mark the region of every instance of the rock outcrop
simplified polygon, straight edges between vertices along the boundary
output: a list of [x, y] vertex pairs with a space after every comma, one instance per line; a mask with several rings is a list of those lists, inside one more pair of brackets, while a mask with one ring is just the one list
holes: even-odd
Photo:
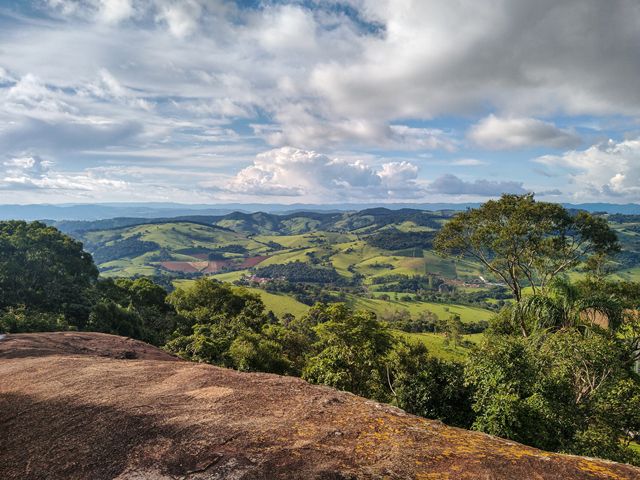
[[449, 427], [441, 423], [408, 415], [400, 410], [328, 388], [311, 385], [299, 379], [266, 374], [249, 374], [180, 360], [141, 342], [103, 334], [77, 333], [7, 335], [0, 343], [0, 479], [13, 479], [370, 479], [640, 479], [640, 469], [607, 461], [549, 453], [483, 434]]

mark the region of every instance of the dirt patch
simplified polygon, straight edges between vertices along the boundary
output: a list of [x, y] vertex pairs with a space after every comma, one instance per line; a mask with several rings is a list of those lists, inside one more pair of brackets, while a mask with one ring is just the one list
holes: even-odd
[[180, 272], [185, 273], [196, 273], [201, 271], [208, 266], [208, 262], [192, 262], [170, 261], [160, 262], [160, 264], [162, 267], [170, 271]]
[[269, 256], [254, 256], [256, 257], [251, 257], [245, 258], [243, 262], [240, 264], [240, 268], [243, 269], [251, 268], [261, 263], [265, 260], [269, 258]]
[[202, 273], [216, 273], [220, 271], [229, 266], [234, 265], [229, 261], [224, 260], [222, 261], [209, 261], [207, 266], [202, 270]]
[[[239, 264], [231, 260], [222, 260], [200, 261], [193, 262], [179, 261], [168, 261], [159, 263], [164, 269], [175, 272], [188, 273], [219, 273], [225, 269], [233, 267], [239, 269], [244, 269], [251, 268], [266, 260], [270, 256], [256, 256], [243, 259]], [[195, 258], [199, 255], [193, 255]]]
[[[440, 423], [408, 415], [402, 411], [329, 388], [310, 385], [300, 379], [264, 374], [246, 374], [202, 364], [146, 358], [119, 359], [117, 352], [108, 353], [112, 345], [129, 344], [127, 339], [97, 334], [71, 334], [94, 338], [67, 337], [61, 345], [57, 334], [9, 336], [0, 346], [0, 478], [5, 479], [239, 479], [527, 479], [640, 479], [640, 469], [604, 461], [552, 454], [483, 434], [448, 427]], [[14, 350], [21, 344], [22, 355], [7, 355], [7, 346]], [[94, 351], [77, 354], [90, 343]], [[147, 355], [156, 355], [154, 347], [148, 347]]]
[[167, 270], [175, 272], [188, 273], [216, 273], [234, 264], [230, 261], [226, 260], [221, 260], [219, 261], [208, 261], [192, 262], [170, 261], [161, 262], [160, 265]]

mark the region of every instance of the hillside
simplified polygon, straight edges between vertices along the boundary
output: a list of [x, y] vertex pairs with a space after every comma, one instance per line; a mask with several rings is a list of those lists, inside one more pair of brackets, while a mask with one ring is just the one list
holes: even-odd
[[313, 386], [299, 379], [266, 374], [246, 374], [207, 365], [177, 361], [150, 346], [117, 337], [87, 333], [12, 334], [0, 340], [0, 397], [3, 427], [0, 437], [0, 477], [8, 479], [52, 478], [133, 479], [306, 479], [405, 478], [506, 479], [523, 478], [558, 479], [631, 479], [640, 477], [640, 469], [600, 460], [551, 454], [483, 434], [448, 427], [440, 423], [408, 415], [400, 410], [328, 388]]
[[[234, 212], [224, 215], [196, 215], [168, 218], [118, 218], [94, 221], [64, 221], [52, 222], [57, 228], [83, 242], [104, 275], [115, 276], [156, 275], [187, 276], [245, 270], [259, 265], [281, 264], [296, 261], [318, 263], [332, 267], [347, 280], [358, 274], [364, 275], [369, 283], [383, 280], [388, 276], [431, 274], [459, 283], [478, 282], [480, 277], [492, 280], [491, 275], [474, 262], [446, 260], [433, 254], [431, 243], [435, 233], [451, 216], [453, 212], [404, 209], [371, 208], [352, 212], [300, 212], [280, 214], [259, 212], [253, 213]], [[619, 236], [623, 250], [612, 267], [619, 279], [632, 280], [640, 276], [640, 246], [638, 232], [640, 215], [610, 215], [610, 223]]]

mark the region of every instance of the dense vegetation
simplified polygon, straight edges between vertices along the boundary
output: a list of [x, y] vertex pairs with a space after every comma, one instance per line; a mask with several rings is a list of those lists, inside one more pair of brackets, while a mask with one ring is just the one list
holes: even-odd
[[367, 242], [374, 247], [390, 250], [394, 250], [411, 249], [415, 248], [420, 250], [425, 249], [431, 249], [436, 232], [428, 231], [417, 231], [405, 232], [394, 228], [386, 229], [367, 237]]
[[535, 293], [551, 283], [555, 277], [584, 262], [595, 261], [617, 252], [620, 248], [616, 234], [609, 226], [606, 219], [581, 211], [573, 215], [559, 204], [536, 202], [532, 195], [505, 195], [499, 200], [490, 200], [477, 209], [472, 209], [458, 214], [442, 228], [437, 237], [435, 247], [442, 254], [473, 258], [502, 280], [512, 292], [517, 302], [522, 299], [523, 289], [528, 285]]
[[82, 244], [62, 234], [56, 229], [37, 222], [29, 223], [18, 221], [0, 222], [0, 308], [18, 307], [24, 305], [39, 311], [62, 315], [72, 324], [83, 327], [88, 317], [90, 307], [89, 296], [97, 281], [98, 271], [93, 262], [91, 255], [83, 251]]
[[92, 255], [95, 262], [100, 263], [104, 263], [123, 258], [132, 258], [160, 248], [158, 244], [154, 242], [140, 240], [138, 236], [132, 236], [109, 245], [104, 245], [99, 247], [94, 250]]
[[[424, 310], [416, 316], [399, 309], [378, 315], [340, 303], [363, 286], [349, 285], [328, 303], [318, 303], [299, 316], [271, 314], [255, 291], [203, 277], [170, 292], [150, 279], [99, 279], [90, 255], [83, 252], [81, 244], [40, 223], [0, 222], [0, 332], [79, 329], [115, 333], [145, 340], [187, 359], [248, 371], [261, 371], [298, 376], [401, 407], [408, 412], [504, 437], [549, 450], [595, 456], [640, 464], [631, 444], [640, 433], [640, 377], [632, 370], [640, 352], [640, 283], [612, 281], [600, 267], [619, 247], [614, 233], [597, 217], [567, 212], [556, 206], [536, 203], [531, 196], [507, 196], [481, 208], [461, 213], [442, 229], [435, 242], [444, 253], [485, 258], [487, 268], [503, 278], [512, 297], [503, 299], [491, 321], [466, 321], [445, 309], [443, 316]], [[321, 294], [324, 286], [341, 276], [320, 254], [317, 263], [295, 261], [256, 268], [256, 276], [286, 279], [279, 289], [299, 288], [298, 293]], [[403, 332], [438, 332], [448, 344], [471, 351], [463, 361], [450, 361], [434, 357], [429, 349]], [[420, 295], [444, 295], [435, 276], [406, 276], [387, 279], [403, 290], [391, 293], [414, 303], [417, 293], [402, 293], [419, 287]], [[572, 282], [560, 273], [574, 266], [588, 270], [584, 278]], [[465, 340], [464, 334], [484, 330], [483, 340], [475, 347]], [[235, 221], [249, 221], [241, 215]]]
[[256, 276], [264, 278], [277, 279], [282, 279], [291, 282], [328, 283], [340, 282], [340, 276], [334, 268], [318, 267], [312, 266], [307, 263], [297, 261], [292, 263], [270, 265], [270, 266], [258, 268], [255, 271]]

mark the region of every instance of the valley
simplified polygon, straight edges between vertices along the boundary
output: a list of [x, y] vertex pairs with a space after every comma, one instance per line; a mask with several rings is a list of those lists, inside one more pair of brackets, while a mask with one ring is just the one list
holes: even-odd
[[[93, 221], [56, 221], [55, 226], [81, 241], [92, 255], [103, 277], [150, 277], [170, 290], [205, 276], [236, 285], [260, 296], [268, 309], [279, 317], [289, 314], [299, 318], [316, 302], [343, 302], [351, 308], [374, 312], [402, 334], [426, 345], [435, 355], [447, 359], [463, 358], [469, 346], [477, 342], [492, 315], [511, 300], [505, 286], [478, 262], [471, 259], [444, 258], [434, 251], [432, 243], [435, 234], [455, 212], [449, 211], [430, 212], [422, 210], [375, 208], [353, 212], [305, 212], [282, 214], [237, 212], [216, 216], [193, 216], [151, 220], [130, 218]], [[629, 281], [640, 280], [640, 215], [609, 215], [609, 221], [620, 239], [623, 250], [609, 266], [613, 278]], [[446, 320], [458, 317], [463, 325], [459, 337], [453, 345], [445, 338]], [[573, 280], [585, 275], [579, 268], [568, 274]], [[426, 316], [432, 320], [426, 324], [418, 320]]]

